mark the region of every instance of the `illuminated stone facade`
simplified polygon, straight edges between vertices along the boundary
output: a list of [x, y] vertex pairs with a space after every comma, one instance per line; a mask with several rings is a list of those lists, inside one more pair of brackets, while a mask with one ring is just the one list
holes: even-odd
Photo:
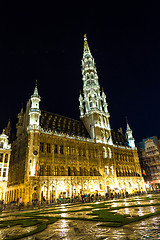
[[8, 137], [5, 133], [5, 131], [3, 131], [3, 132], [0, 136], [0, 199], [1, 201], [5, 199], [5, 193], [7, 190], [8, 173], [10, 157], [11, 153], [11, 146], [12, 145], [8, 144]]
[[127, 125], [128, 133], [125, 137], [121, 130], [116, 132], [111, 129], [109, 119], [108, 105], [106, 101], [106, 96], [103, 89], [101, 93], [94, 61], [89, 48], [86, 36], [84, 38], [84, 49], [82, 63], [83, 93], [79, 95], [80, 109], [80, 121], [55, 114], [40, 110], [39, 103], [41, 100], [36, 86], [33, 94], [27, 104], [25, 112], [21, 111], [18, 115], [17, 132], [17, 137], [12, 146], [12, 155], [10, 164], [9, 175], [8, 188], [5, 201], [9, 202], [21, 197], [25, 203], [30, 202], [37, 198], [40, 202], [44, 196], [50, 203], [59, 197], [74, 197], [86, 193], [91, 193], [98, 192], [102, 194], [114, 192], [124, 192], [144, 191], [144, 184], [136, 148], [133, 144], [133, 138], [131, 129]]

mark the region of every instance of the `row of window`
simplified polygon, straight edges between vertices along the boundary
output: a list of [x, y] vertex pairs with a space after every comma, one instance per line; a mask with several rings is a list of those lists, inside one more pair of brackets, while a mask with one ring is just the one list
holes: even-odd
[[3, 172], [2, 173], [2, 168], [0, 168], [0, 176], [5, 177], [6, 177], [7, 168], [3, 168]]
[[149, 152], [146, 152], [147, 155], [153, 155], [158, 154], [158, 150], [154, 150], [153, 152], [153, 150]]
[[[86, 152], [87, 152], [85, 148], [80, 148], [76, 149], [75, 147], [71, 146], [66, 146], [65, 150], [67, 151], [64, 151], [64, 147], [63, 145], [59, 145], [55, 144], [54, 147], [54, 153], [57, 154], [64, 154], [66, 153], [68, 155], [76, 155], [77, 150], [78, 150], [78, 154], [79, 156], [83, 156], [86, 157]], [[42, 142], [40, 144], [40, 151], [43, 152], [47, 151], [47, 153], [51, 153], [51, 145], [50, 143], [44, 144], [46, 143]], [[98, 151], [96, 150], [89, 150], [88, 153], [90, 157], [96, 157], [98, 155]]]
[[105, 174], [108, 175], [110, 174], [113, 175], [113, 166], [110, 167], [106, 166], [105, 167]]
[[[51, 145], [52, 144], [48, 143], [46, 145], [46, 151], [49, 153], [51, 153]], [[43, 152], [45, 151], [44, 144], [44, 142], [40, 142], [40, 151]]]
[[155, 148], [155, 146], [149, 146], [151, 147], [147, 147], [146, 150], [156, 149]]
[[153, 176], [152, 179], [154, 180], [158, 179], [159, 181], [159, 176]]
[[147, 164], [151, 164], [160, 163], [160, 161], [159, 156], [156, 156], [156, 158], [152, 157], [153, 158], [147, 158], [146, 161]]
[[[54, 153], [57, 154], [62, 154], [62, 155], [66, 153], [68, 155], [74, 155], [78, 154], [80, 156], [86, 157], [87, 153], [87, 150], [84, 148], [78, 148], [78, 149], [73, 146], [66, 146], [64, 152], [64, 145], [60, 145], [56, 144], [54, 146]], [[49, 143], [40, 142], [40, 151], [43, 152], [51, 153], [51, 144]], [[122, 161], [127, 161], [132, 162], [134, 161], [133, 157], [129, 156], [125, 156], [125, 155], [118, 154], [117, 156], [117, 160]], [[106, 158], [108, 157], [110, 160], [112, 157], [112, 153], [110, 148], [103, 147], [103, 157]], [[93, 158], [98, 156], [98, 150], [96, 149], [88, 149], [88, 156]]]
[[133, 162], [134, 161], [133, 157], [119, 154], [117, 156], [117, 160], [120, 161], [124, 161]]
[[[5, 154], [4, 161], [4, 163], [8, 163], [8, 154]], [[3, 158], [4, 154], [2, 153], [0, 153], [0, 162], [3, 162]]]
[[[94, 168], [90, 168], [88, 171], [86, 168], [79, 167], [79, 168], [74, 167], [72, 168], [68, 167], [66, 171], [64, 167], [56, 167], [55, 166], [53, 175], [56, 176], [67, 176], [65, 175], [70, 176], [100, 176], [100, 174], [98, 170]], [[39, 175], [42, 176], [50, 176], [52, 175], [51, 170], [51, 169], [50, 165], [44, 166], [46, 165], [40, 165], [40, 171]]]
[[160, 172], [160, 166], [153, 166], [155, 167], [151, 167], [151, 172], [152, 174]]
[[116, 173], [117, 177], [126, 176], [134, 176], [132, 177], [138, 176], [139, 178], [140, 174], [136, 172], [122, 171], [123, 172], [119, 171], [116, 171]]

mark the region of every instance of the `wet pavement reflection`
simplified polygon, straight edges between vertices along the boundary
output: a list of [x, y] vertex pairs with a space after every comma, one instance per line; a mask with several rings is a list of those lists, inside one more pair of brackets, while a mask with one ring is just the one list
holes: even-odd
[[[116, 239], [121, 240], [135, 240], [160, 239], [160, 215], [153, 217], [147, 218], [143, 220], [123, 226], [118, 228], [101, 226], [102, 222], [92, 221], [88, 221], [96, 216], [92, 215], [86, 215], [93, 211], [89, 209], [93, 206], [86, 204], [73, 205], [69, 205], [63, 204], [59, 206], [55, 206], [54, 208], [42, 209], [41, 216], [48, 216], [50, 217], [59, 216], [63, 218], [75, 217], [80, 218], [86, 218], [86, 221], [80, 220], [60, 219], [56, 222], [52, 224], [48, 225], [47, 229], [40, 233], [22, 239], [25, 240], [35, 240], [35, 236], [37, 240], [43, 239], [42, 240], [83, 240], [112, 240]], [[110, 206], [113, 207], [125, 206], [125, 208], [112, 211], [121, 214], [129, 214], [130, 217], [137, 216], [142, 216], [146, 214], [153, 213], [158, 210], [160, 210], [160, 206], [140, 206], [143, 204], [150, 204], [159, 203], [159, 199], [148, 199], [148, 195], [147, 198], [143, 197], [138, 197], [125, 199], [115, 200], [104, 202], [106, 207]], [[0, 239], [5, 239], [6, 235], [13, 236], [14, 234], [23, 233], [33, 230], [36, 228], [35, 226], [26, 228], [22, 228], [21, 226], [14, 226], [12, 227], [8, 226], [5, 228], [0, 230]], [[21, 217], [9, 216], [5, 220], [15, 219]], [[94, 210], [99, 209], [98, 205], [101, 202], [93, 203], [94, 207], [98, 206]], [[81, 210], [77, 212], [66, 212], [69, 211], [74, 211]], [[50, 213], [42, 213], [48, 210]], [[87, 211], [80, 211], [84, 209], [85, 207]], [[7, 213], [5, 213], [0, 216], [4, 216]], [[1, 217], [0, 220], [4, 220], [5, 219]], [[135, 207], [129, 207], [133, 205]], [[157, 197], [160, 198], [159, 194]], [[25, 212], [30, 212], [28, 211], [22, 211]], [[153, 195], [150, 196], [153, 198]], [[51, 213], [53, 210], [53, 214]], [[56, 214], [55, 212], [59, 212]]]
[[[85, 239], [94, 240], [112, 240], [116, 239], [121, 240], [141, 240], [153, 239], [157, 240], [160, 239], [160, 217], [155, 217], [136, 223], [134, 223], [124, 226], [120, 228], [114, 228], [104, 227], [100, 226], [100, 223], [95, 223], [97, 222], [70, 220], [62, 219], [51, 225], [49, 225], [47, 229], [41, 233], [37, 234], [37, 239], [49, 240], [57, 240], [61, 239], [66, 240], [87, 240]], [[23, 239], [28, 240], [33, 240], [35, 239], [33, 236], [26, 238]]]

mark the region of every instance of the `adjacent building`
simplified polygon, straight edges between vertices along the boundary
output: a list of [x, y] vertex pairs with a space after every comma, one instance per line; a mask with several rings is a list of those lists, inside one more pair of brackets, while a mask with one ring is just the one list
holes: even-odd
[[3, 201], [5, 198], [5, 192], [7, 191], [7, 187], [8, 175], [9, 166], [11, 151], [11, 144], [8, 143], [8, 137], [5, 133], [5, 131], [4, 130], [2, 134], [0, 134], [0, 201]]
[[152, 190], [159, 189], [160, 187], [160, 145], [159, 141], [156, 136], [154, 136], [147, 138], [142, 140], [142, 141], [137, 144], [139, 157], [142, 171], [146, 186], [149, 191]]
[[40, 105], [41, 98], [38, 92], [37, 83], [33, 94], [27, 103], [25, 111], [23, 107], [18, 115], [16, 139], [12, 142], [12, 154], [10, 163], [7, 192], [5, 198], [6, 202], [15, 201], [21, 196], [25, 204], [37, 198], [40, 202], [44, 198], [51, 202], [60, 197], [74, 197], [86, 193], [91, 193], [98, 192], [102, 194], [114, 192], [125, 193], [132, 193], [136, 191], [145, 191], [144, 181], [142, 175], [137, 150], [131, 130], [128, 123], [126, 134], [123, 134], [122, 130], [114, 131], [110, 125], [108, 106], [105, 93], [100, 87], [95, 62], [89, 47], [86, 35], [84, 37], [84, 48], [82, 62], [82, 72], [83, 90], [79, 97], [80, 120], [73, 119], [43, 110], [41, 110]]

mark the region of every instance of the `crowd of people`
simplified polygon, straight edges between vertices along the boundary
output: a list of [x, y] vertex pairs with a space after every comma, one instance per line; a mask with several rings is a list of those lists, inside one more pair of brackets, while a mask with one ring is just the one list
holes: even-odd
[[[39, 200], [36, 198], [32, 200], [32, 204], [27, 203], [27, 207], [39, 207], [47, 205], [59, 204], [68, 203], [82, 203], [93, 202], [109, 200], [117, 199], [121, 199], [145, 194], [147, 192], [142, 192], [138, 191], [132, 194], [130, 194], [127, 192], [122, 192], [120, 193], [115, 191], [113, 192], [106, 192], [105, 195], [101, 195], [98, 191], [94, 193], [87, 193], [76, 196], [67, 197], [60, 195], [59, 196], [57, 199], [54, 199], [51, 201], [46, 200], [44, 196], [42, 197], [41, 201], [37, 201]], [[24, 207], [24, 203], [22, 199], [22, 197], [21, 197], [16, 200], [18, 201], [13, 201], [7, 204], [4, 203], [4, 200], [0, 200], [0, 212], [1, 212], [7, 208], [12, 208], [14, 207], [19, 209], [20, 210]], [[155, 191], [153, 192], [149, 192], [152, 193], [160, 193], [160, 191]]]

